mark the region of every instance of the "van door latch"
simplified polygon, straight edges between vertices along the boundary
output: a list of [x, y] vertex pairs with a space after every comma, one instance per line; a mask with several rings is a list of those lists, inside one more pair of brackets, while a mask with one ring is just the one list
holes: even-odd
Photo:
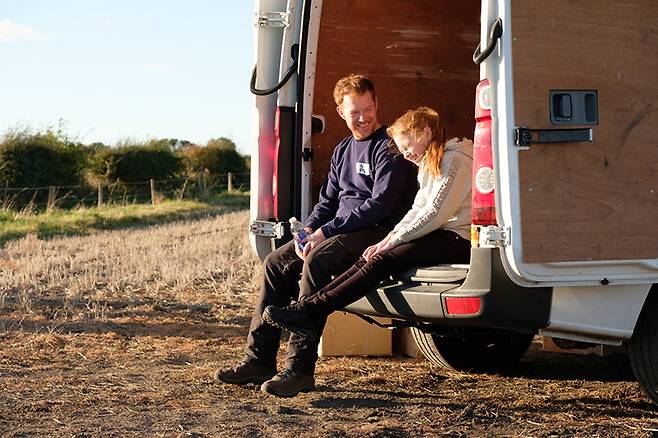
[[265, 27], [284, 28], [288, 27], [289, 23], [289, 18], [290, 14], [287, 12], [265, 12], [261, 11], [261, 12], [256, 13], [256, 17], [254, 25], [257, 27]]
[[531, 129], [518, 126], [515, 130], [515, 144], [518, 146], [529, 146], [532, 144], [559, 143], [592, 142], [593, 138], [592, 128], [574, 129]]

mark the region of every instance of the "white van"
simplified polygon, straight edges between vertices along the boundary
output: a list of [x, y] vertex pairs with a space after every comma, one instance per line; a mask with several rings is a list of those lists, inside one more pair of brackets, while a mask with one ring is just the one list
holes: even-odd
[[518, 361], [535, 334], [553, 337], [559, 345], [580, 346], [594, 344], [626, 346], [636, 377], [650, 398], [658, 403], [658, 141], [658, 4], [653, 0], [602, 1], [453, 0], [256, 0], [256, 64], [251, 86], [256, 94], [250, 232], [254, 249], [261, 258], [290, 236], [285, 224], [290, 216], [305, 218], [310, 212], [328, 168], [333, 146], [349, 133], [337, 115], [331, 94], [335, 81], [348, 73], [363, 73], [375, 81], [382, 123], [389, 123], [407, 109], [427, 104], [440, 110], [451, 136], [474, 137], [473, 218], [473, 245], [470, 265], [420, 268], [387, 283], [346, 309], [359, 314], [391, 317], [401, 325], [411, 326], [419, 348], [433, 363], [452, 368], [493, 368]]

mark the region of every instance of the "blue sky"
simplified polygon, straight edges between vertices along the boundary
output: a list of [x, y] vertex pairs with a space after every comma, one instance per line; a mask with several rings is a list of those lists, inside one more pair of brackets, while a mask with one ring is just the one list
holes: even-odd
[[125, 139], [176, 138], [203, 144], [209, 139], [223, 136], [232, 138], [244, 154], [249, 151], [252, 99], [248, 87], [253, 62], [252, 41], [254, 1], [182, 0], [28, 0], [12, 1], [4, 0], [0, 11], [0, 133], [5, 133], [8, 127], [27, 126], [38, 129], [59, 126], [61, 120], [68, 135], [86, 143], [99, 141], [110, 145]]

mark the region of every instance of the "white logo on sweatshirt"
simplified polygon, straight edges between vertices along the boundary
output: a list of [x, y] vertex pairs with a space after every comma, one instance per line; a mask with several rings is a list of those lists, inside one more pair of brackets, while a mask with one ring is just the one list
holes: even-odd
[[370, 174], [370, 167], [369, 163], [356, 162], [356, 170], [358, 174], [366, 175], [369, 176]]

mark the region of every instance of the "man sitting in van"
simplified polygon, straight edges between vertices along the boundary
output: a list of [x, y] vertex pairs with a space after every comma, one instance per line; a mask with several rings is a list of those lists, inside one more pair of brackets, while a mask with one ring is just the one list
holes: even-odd
[[313, 389], [318, 339], [309, 339], [293, 334], [289, 337], [285, 368], [277, 374], [276, 359], [282, 330], [266, 323], [261, 316], [267, 306], [284, 306], [304, 296], [316, 293], [331, 281], [332, 276], [339, 275], [355, 263], [367, 247], [382, 240], [410, 208], [417, 188], [415, 168], [412, 164], [394, 152], [384, 126], [379, 123], [377, 116], [377, 100], [373, 83], [363, 75], [351, 75], [338, 80], [333, 93], [339, 115], [345, 122], [352, 135], [341, 141], [334, 150], [327, 179], [321, 189], [318, 202], [305, 223], [305, 230], [309, 235], [300, 246], [293, 240], [271, 253], [264, 262], [260, 296], [251, 322], [243, 361], [234, 367], [216, 371], [215, 379], [226, 383], [239, 384], [253, 383], [262, 384], [261, 391], [277, 396], [287, 397]]

